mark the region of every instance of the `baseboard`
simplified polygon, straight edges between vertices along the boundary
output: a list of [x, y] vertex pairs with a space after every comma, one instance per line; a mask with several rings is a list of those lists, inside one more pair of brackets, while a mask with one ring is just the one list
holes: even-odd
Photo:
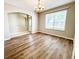
[[18, 32], [20, 33], [13, 34], [12, 33], [9, 37], [4, 39], [6, 42], [6, 40], [10, 40], [12, 38], [20, 36], [27, 34], [30, 34], [26, 32]]
[[53, 34], [42, 32], [39, 31], [38, 33], [42, 33], [55, 36], [67, 39], [71, 40], [75, 40], [72, 38], [67, 37], [54, 34]]
[[[43, 32], [35, 32], [31, 34], [38, 33], [42, 33], [55, 36], [67, 39], [71, 40], [75, 40], [72, 38], [66, 37], [54, 34], [47, 33]], [[29, 34], [25, 32], [19, 32], [21, 33], [11, 35], [7, 38], [4, 40], [8, 40], [14, 37], [21, 36], [22, 35]]]

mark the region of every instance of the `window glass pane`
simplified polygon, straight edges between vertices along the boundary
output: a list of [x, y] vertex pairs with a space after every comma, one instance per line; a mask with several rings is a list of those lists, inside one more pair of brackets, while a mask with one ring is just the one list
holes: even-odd
[[65, 30], [65, 26], [66, 16], [67, 11], [65, 10], [63, 11], [62, 11], [54, 13], [54, 21], [55, 19], [54, 24], [54, 29], [59, 30]]
[[46, 17], [46, 23], [45, 21], [46, 25], [45, 28], [49, 29], [53, 29], [53, 22], [54, 24], [53, 20], [54, 22], [53, 15], [51, 14], [47, 14]]
[[45, 27], [47, 29], [51, 29], [60, 30], [64, 31], [65, 30], [65, 26], [66, 18], [67, 10], [62, 10], [64, 11], [53, 12], [55, 13], [46, 14], [46, 18]]

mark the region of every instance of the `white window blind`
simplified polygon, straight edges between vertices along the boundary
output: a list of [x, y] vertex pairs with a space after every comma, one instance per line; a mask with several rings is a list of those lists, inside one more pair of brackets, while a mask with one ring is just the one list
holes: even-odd
[[46, 15], [45, 28], [47, 29], [51, 29], [64, 31], [65, 30], [65, 26], [66, 20], [67, 10], [61, 10], [63, 11], [53, 12], [55, 13], [46, 14]]

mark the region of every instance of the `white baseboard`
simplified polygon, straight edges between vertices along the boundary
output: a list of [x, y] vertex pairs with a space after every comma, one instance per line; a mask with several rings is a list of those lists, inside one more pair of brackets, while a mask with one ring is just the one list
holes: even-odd
[[[21, 36], [22, 35], [29, 34], [29, 32], [20, 32], [18, 33], [10, 35], [7, 39], [6, 37], [5, 40], [8, 40], [14, 37]], [[54, 34], [46, 33], [47, 34], [48, 34], [60, 37], [72, 40], [75, 40], [72, 38], [67, 37]], [[33, 32], [31, 33], [35, 33], [37, 32]], [[40, 33], [44, 33], [46, 32], [42, 32]], [[40, 32], [40, 31], [39, 30], [39, 32]]]
[[7, 38], [3, 39], [5, 40], [9, 40], [14, 37], [21, 36], [22, 35], [29, 34], [29, 32], [17, 32], [19, 33], [12, 34]]
[[60, 37], [72, 40], [74, 40], [74, 38], [71, 38], [59, 35], [55, 34], [52, 34], [44, 32], [39, 31], [39, 32], [48, 34]]

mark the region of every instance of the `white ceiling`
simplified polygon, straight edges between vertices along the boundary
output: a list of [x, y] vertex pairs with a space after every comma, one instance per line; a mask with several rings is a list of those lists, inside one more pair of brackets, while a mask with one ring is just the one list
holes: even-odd
[[[27, 10], [34, 11], [34, 9], [37, 4], [38, 0], [5, 0], [5, 3], [11, 4], [20, 8]], [[45, 10], [46, 10], [59, 6], [72, 2], [76, 1], [74, 0], [41, 0], [41, 1], [43, 4], [45, 8]]]

